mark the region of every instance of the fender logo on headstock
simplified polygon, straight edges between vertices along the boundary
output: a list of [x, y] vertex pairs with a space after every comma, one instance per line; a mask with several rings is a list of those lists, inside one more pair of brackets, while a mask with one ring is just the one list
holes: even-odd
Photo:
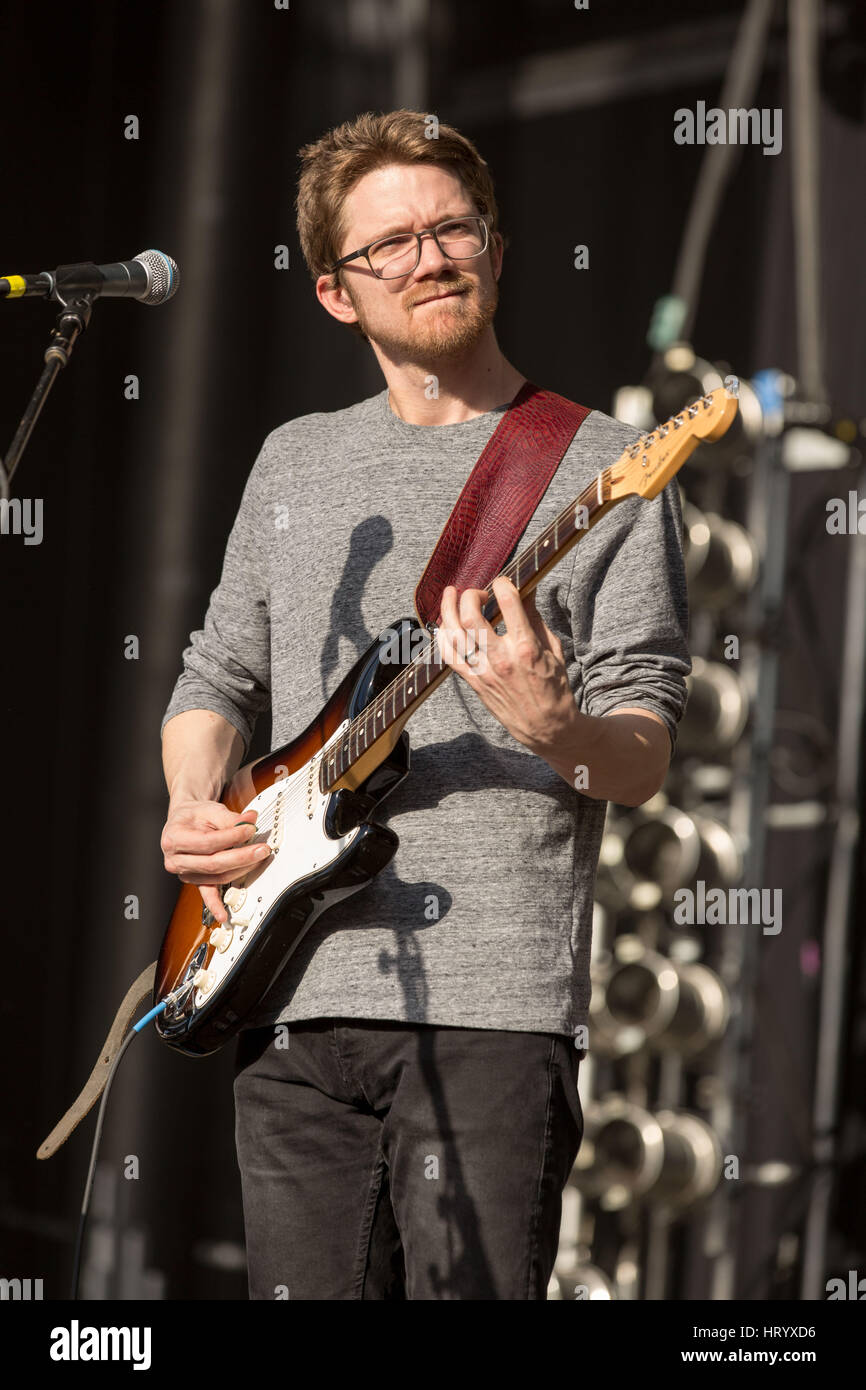
[[643, 476], [646, 481], [652, 481], [658, 471], [662, 468], [669, 458], [671, 454], [671, 450], [667, 449], [662, 453], [660, 453], [651, 458], [643, 457], [642, 462], [642, 470]]
[[703, 396], [639, 439], [625, 451], [614, 468], [618, 476], [611, 476], [610, 495], [614, 500], [633, 493], [649, 499], [655, 497], [672, 478], [701, 441], [714, 442], [728, 430], [738, 410], [738, 380], [729, 376], [723, 386]]

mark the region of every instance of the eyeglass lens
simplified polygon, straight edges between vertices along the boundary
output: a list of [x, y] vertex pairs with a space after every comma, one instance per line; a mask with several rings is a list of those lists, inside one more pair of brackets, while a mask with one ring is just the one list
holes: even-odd
[[[382, 278], [396, 278], [412, 271], [420, 258], [420, 248], [416, 233], [406, 233], [385, 238], [370, 247], [368, 254], [374, 272]], [[436, 228], [436, 235], [445, 254], [454, 259], [468, 259], [483, 253], [487, 244], [487, 227], [482, 218], [453, 219]]]

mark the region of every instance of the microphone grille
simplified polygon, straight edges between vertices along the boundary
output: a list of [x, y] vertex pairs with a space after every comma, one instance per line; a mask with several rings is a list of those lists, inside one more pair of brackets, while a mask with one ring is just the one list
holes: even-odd
[[148, 290], [139, 302], [152, 305], [163, 303], [172, 297], [178, 288], [180, 276], [178, 265], [171, 257], [155, 249], [149, 249], [137, 255], [134, 259], [146, 268], [148, 275]]

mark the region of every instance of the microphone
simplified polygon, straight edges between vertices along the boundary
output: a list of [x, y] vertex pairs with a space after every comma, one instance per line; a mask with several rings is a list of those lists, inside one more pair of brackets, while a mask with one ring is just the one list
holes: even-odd
[[180, 278], [178, 266], [171, 257], [155, 249], [150, 249], [141, 253], [132, 260], [98, 265], [88, 262], [59, 266], [54, 272], [44, 272], [34, 275], [11, 275], [0, 278], [0, 298], [40, 297], [57, 299], [62, 303], [75, 292], [86, 291], [98, 297], [131, 297], [146, 304], [155, 305], [163, 303], [175, 294]]

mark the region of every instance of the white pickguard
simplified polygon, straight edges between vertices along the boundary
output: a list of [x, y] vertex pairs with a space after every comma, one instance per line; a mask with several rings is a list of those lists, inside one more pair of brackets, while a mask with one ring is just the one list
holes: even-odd
[[281, 894], [307, 876], [333, 862], [360, 833], [358, 826], [339, 839], [332, 839], [324, 832], [325, 811], [332, 792], [323, 795], [319, 789], [319, 769], [326, 752], [349, 724], [347, 719], [308, 764], [259, 793], [244, 809], [256, 811], [260, 831], [249, 843], [268, 843], [273, 851], [262, 867], [256, 867], [229, 886], [224, 895], [230, 921], [222, 927], [227, 936], [217, 937], [224, 949], [213, 950], [205, 972], [198, 972], [194, 1008], [199, 1009], [217, 995], [224, 978], [255, 940], [264, 918]]

